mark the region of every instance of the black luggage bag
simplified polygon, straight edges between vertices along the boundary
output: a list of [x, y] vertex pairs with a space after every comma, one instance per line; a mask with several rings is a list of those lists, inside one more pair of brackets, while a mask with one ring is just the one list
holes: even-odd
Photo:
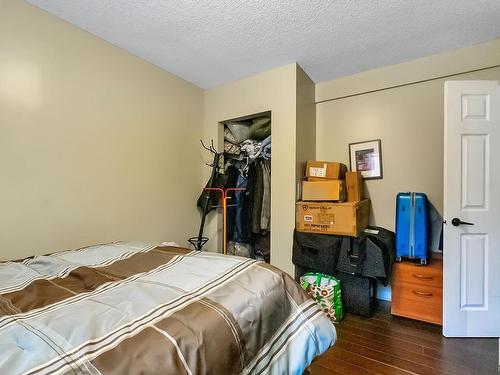
[[344, 312], [346, 312], [367, 317], [371, 315], [376, 304], [376, 292], [377, 284], [375, 279], [371, 278], [358, 276], [342, 272], [338, 272], [336, 276], [341, 281], [342, 293], [342, 297]]
[[375, 278], [386, 285], [390, 279], [394, 257], [394, 233], [386, 229], [378, 227], [369, 227], [366, 231], [362, 232], [357, 238], [347, 237], [343, 237], [340, 249], [339, 259], [337, 263], [336, 270], [340, 272], [361, 276]]
[[292, 262], [301, 269], [302, 273], [309, 271], [319, 272], [331, 275], [335, 273], [343, 236], [338, 236], [325, 234], [303, 233], [295, 231], [294, 236], [292, 258]]

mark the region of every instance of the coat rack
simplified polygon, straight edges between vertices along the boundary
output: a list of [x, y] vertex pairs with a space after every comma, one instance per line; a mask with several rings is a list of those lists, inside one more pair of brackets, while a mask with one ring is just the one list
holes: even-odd
[[205, 164], [212, 168], [209, 186], [203, 189], [209, 193], [205, 195], [205, 199], [198, 236], [189, 238], [188, 241], [196, 250], [201, 251], [204, 245], [208, 242], [209, 238], [204, 236], [203, 235], [204, 227], [210, 203], [210, 191], [219, 192], [221, 195], [221, 199], [223, 211], [223, 253], [227, 255], [227, 210], [228, 206], [227, 202], [231, 199], [230, 192], [237, 191], [245, 191], [245, 188], [218, 188], [214, 187], [215, 180], [218, 172], [220, 159], [224, 152], [219, 152], [214, 148], [213, 139], [208, 147], [200, 140], [202, 147], [214, 155], [212, 164]]
[[227, 194], [232, 191], [245, 191], [245, 188], [205, 188], [205, 190], [212, 191], [217, 191], [221, 193], [221, 198], [223, 210], [223, 254], [227, 256], [227, 208], [228, 206], [227, 201], [232, 198]]
[[[206, 194], [204, 205], [202, 211], [202, 216], [198, 234], [198, 236], [189, 238], [188, 241], [196, 250], [201, 251], [204, 245], [208, 242], [209, 238], [203, 236], [204, 227], [209, 206], [210, 200], [210, 194]], [[213, 154], [213, 160], [212, 164], [205, 164], [213, 168], [212, 169], [209, 186], [206, 190], [212, 189], [215, 182], [216, 176], [218, 172], [220, 157], [224, 154], [218, 151], [214, 148], [213, 139], [208, 147], [200, 140], [202, 147], [208, 151]]]

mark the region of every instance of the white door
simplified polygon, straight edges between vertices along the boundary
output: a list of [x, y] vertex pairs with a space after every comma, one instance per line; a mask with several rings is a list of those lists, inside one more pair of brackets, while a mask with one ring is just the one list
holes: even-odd
[[444, 216], [445, 220], [443, 257], [444, 261], [443, 318], [443, 334], [448, 337], [500, 337], [500, 88], [497, 81], [447, 81], [445, 85]]

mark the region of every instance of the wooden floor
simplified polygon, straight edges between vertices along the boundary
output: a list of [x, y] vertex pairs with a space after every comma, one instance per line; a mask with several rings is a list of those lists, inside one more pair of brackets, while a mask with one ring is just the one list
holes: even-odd
[[336, 324], [338, 338], [335, 346], [314, 361], [308, 370], [311, 375], [367, 374], [498, 374], [497, 370], [499, 350], [498, 345], [498, 339], [446, 339], [441, 334], [441, 327], [434, 325], [391, 316], [388, 312], [388, 306], [383, 306], [370, 318], [363, 318], [349, 313], [341, 323]]

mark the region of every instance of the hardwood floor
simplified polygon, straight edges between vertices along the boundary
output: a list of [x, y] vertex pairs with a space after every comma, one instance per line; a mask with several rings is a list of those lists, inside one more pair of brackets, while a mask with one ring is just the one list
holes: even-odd
[[408, 319], [391, 316], [388, 311], [388, 305], [384, 304], [371, 318], [363, 318], [349, 313], [342, 322], [336, 325], [338, 338], [336, 345], [314, 361], [309, 369], [311, 375], [372, 374], [498, 374], [497, 370], [499, 350], [498, 345], [498, 339], [446, 339], [441, 334], [441, 327]]

